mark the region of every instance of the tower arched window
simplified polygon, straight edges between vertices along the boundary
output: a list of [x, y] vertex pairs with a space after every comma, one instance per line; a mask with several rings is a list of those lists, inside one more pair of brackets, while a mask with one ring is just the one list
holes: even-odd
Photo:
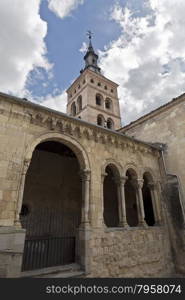
[[101, 106], [103, 102], [103, 96], [100, 94], [96, 94], [96, 105], [97, 105]]
[[106, 109], [110, 109], [111, 111], [112, 107], [112, 100], [108, 98], [106, 98], [105, 103], [105, 107]]
[[80, 112], [82, 109], [82, 96], [80, 95], [77, 100], [77, 112]]
[[114, 129], [114, 124], [112, 119], [110, 118], [108, 118], [107, 121], [107, 128], [110, 129]]
[[76, 105], [74, 101], [71, 106], [71, 115], [74, 116], [76, 115]]
[[102, 126], [104, 126], [105, 121], [103, 116], [102, 115], [98, 115], [97, 118], [97, 125]]

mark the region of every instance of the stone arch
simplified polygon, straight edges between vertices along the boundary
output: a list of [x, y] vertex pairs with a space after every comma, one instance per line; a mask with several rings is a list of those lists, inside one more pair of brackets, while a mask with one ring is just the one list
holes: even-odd
[[111, 110], [112, 110], [113, 106], [112, 101], [110, 98], [106, 98], [105, 101], [105, 108]]
[[82, 109], [82, 97], [80, 94], [77, 99], [77, 113], [79, 113]]
[[102, 126], [104, 127], [105, 119], [103, 115], [99, 114], [97, 117], [97, 125]]
[[130, 162], [128, 163], [124, 166], [123, 171], [124, 176], [126, 176], [126, 173], [128, 169], [132, 169], [137, 175], [137, 177], [140, 177], [141, 173], [138, 168], [136, 164], [134, 163], [136, 162]]
[[69, 137], [61, 133], [57, 133], [51, 132], [53, 133], [46, 133], [41, 135], [34, 138], [33, 139], [26, 148], [25, 153], [22, 169], [22, 176], [21, 174], [19, 189], [17, 201], [17, 206], [15, 216], [15, 225], [19, 225], [19, 214], [21, 210], [23, 198], [24, 187], [26, 174], [31, 161], [32, 156], [35, 148], [36, 148], [36, 146], [43, 142], [50, 141], [56, 141], [61, 142], [65, 145], [69, 147], [75, 154], [78, 160], [80, 167], [80, 169], [85, 171], [90, 172], [90, 164], [89, 159], [86, 152], [79, 142], [76, 141], [73, 137]]
[[[31, 174], [30, 169], [28, 170], [29, 164], [32, 168], [31, 173], [33, 170], [33, 159], [37, 158], [38, 151], [36, 154], [35, 150], [42, 149], [43, 145], [49, 143], [61, 143], [64, 149], [68, 149], [74, 154], [64, 152], [70, 156], [69, 167], [72, 172], [69, 171], [66, 180], [69, 179], [70, 174], [73, 174], [72, 186], [77, 196], [73, 197], [72, 192], [65, 194], [64, 199], [69, 196], [73, 201], [70, 203], [77, 204], [70, 206], [66, 205], [62, 206], [59, 195], [59, 184], [56, 185], [54, 201], [51, 202], [52, 197], [47, 196], [47, 192], [50, 188], [50, 195], [52, 187], [48, 187], [48, 189], [44, 191], [44, 201], [42, 205], [42, 198], [40, 198], [39, 209], [45, 211], [41, 216], [46, 216], [44, 220], [41, 220], [41, 225], [42, 229], [40, 232], [44, 235], [44, 231], [47, 226], [43, 227], [43, 223], [49, 214], [49, 220], [52, 220], [51, 216], [55, 215], [55, 222], [49, 224], [49, 227], [52, 232], [49, 234], [58, 234], [62, 235], [63, 231], [54, 231], [55, 224], [59, 224], [57, 228], [61, 227], [63, 223], [59, 223], [59, 218], [63, 217], [65, 224], [63, 228], [69, 228], [74, 236], [78, 244], [77, 248], [72, 247], [72, 251], [76, 249], [75, 255], [69, 259], [74, 259], [85, 267], [86, 267], [84, 258], [82, 254], [84, 250], [84, 245], [83, 241], [84, 237], [75, 237], [74, 231], [78, 228], [81, 218], [81, 224], [88, 223], [89, 221], [89, 204], [90, 182], [90, 166], [88, 157], [85, 150], [83, 148], [74, 138], [58, 133], [47, 133], [33, 139], [31, 143], [27, 147], [25, 152], [24, 169], [21, 181], [21, 190], [19, 195], [16, 218], [17, 222], [19, 219], [19, 214], [21, 211], [22, 204], [24, 204], [23, 198], [23, 194], [25, 187], [25, 180], [29, 179]], [[38, 215], [36, 211], [35, 199], [34, 208], [32, 212], [31, 219], [33, 216], [39, 221]], [[30, 234], [30, 227], [32, 231], [33, 226], [28, 225], [28, 235]], [[33, 199], [24, 198], [28, 203]], [[27, 169], [29, 172], [29, 177], [26, 177]], [[54, 157], [54, 163], [56, 164], [57, 157]], [[22, 219], [20, 224], [26, 224], [28, 223], [21, 223], [25, 221]], [[66, 187], [70, 188], [71, 184], [69, 186], [65, 184], [64, 186]], [[86, 203], [86, 208], [84, 208], [83, 203]], [[44, 176], [40, 176], [41, 180], [43, 180]], [[27, 189], [27, 197], [30, 190]], [[39, 195], [36, 188], [37, 197]], [[62, 212], [59, 217], [59, 211]], [[44, 160], [42, 160], [42, 167], [43, 165]], [[56, 169], [52, 169], [55, 173]], [[63, 253], [67, 250], [63, 249]], [[43, 167], [39, 170], [45, 169]], [[44, 159], [46, 158], [41, 154]], [[70, 163], [73, 158], [72, 164]], [[43, 173], [47, 175], [47, 172]], [[81, 210], [81, 216], [79, 215]], [[74, 163], [74, 158], [76, 162]], [[55, 178], [54, 176], [50, 178]], [[41, 189], [43, 188], [41, 184]], [[84, 190], [86, 194], [83, 193]], [[31, 160], [32, 164], [30, 165]], [[75, 181], [76, 187], [74, 184]], [[63, 171], [65, 175], [65, 171]], [[28, 181], [26, 181], [27, 185]]]
[[106, 160], [103, 165], [101, 169], [103, 175], [105, 172], [105, 170], [108, 165], [112, 165], [116, 168], [118, 172], [118, 176], [119, 176], [121, 177], [123, 173], [123, 169], [121, 164], [115, 160], [110, 158], [111, 159], [106, 159]]
[[108, 118], [107, 121], [107, 128], [110, 129], [114, 129], [114, 121], [110, 118]]
[[104, 101], [103, 96], [99, 93], [97, 93], [95, 98], [96, 100], [96, 105], [102, 106]]
[[78, 159], [81, 169], [85, 169], [90, 170], [90, 165], [89, 160], [87, 154], [85, 150], [80, 144], [80, 143], [76, 141], [73, 137], [69, 137], [66, 135], [61, 133], [57, 133], [51, 132], [53, 133], [47, 133], [42, 135], [38, 137], [33, 139], [29, 146], [27, 146], [25, 154], [25, 161], [30, 161], [34, 150], [36, 146], [40, 143], [47, 141], [56, 141], [61, 142], [70, 148], [76, 155]]
[[153, 169], [148, 167], [144, 167], [141, 171], [142, 175], [141, 177], [143, 177], [143, 176], [146, 172], [148, 174], [148, 178], [150, 178], [150, 180], [153, 184], [156, 180], [156, 176], [157, 177]]
[[110, 160], [106, 162], [106, 163], [103, 167], [102, 171], [103, 171], [102, 175], [103, 179], [102, 183], [103, 185], [103, 216], [104, 222], [107, 227], [118, 227], [120, 222], [120, 174], [121, 174], [119, 166], [116, 164], [111, 160]]

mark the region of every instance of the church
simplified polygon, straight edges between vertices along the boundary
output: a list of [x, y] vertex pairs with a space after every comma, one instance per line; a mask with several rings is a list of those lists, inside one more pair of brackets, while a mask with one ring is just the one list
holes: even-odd
[[185, 95], [182, 95], [122, 128], [118, 95], [116, 83], [103, 76], [98, 65], [98, 58], [91, 41], [91, 34], [89, 34], [89, 45], [84, 57], [85, 65], [79, 76], [67, 90], [67, 114], [38, 105], [24, 98], [19, 98], [0, 92], [0, 278], [28, 277], [41, 278], [83, 277], [123, 277], [172, 277], [185, 275], [185, 161], [184, 157], [185, 141]]

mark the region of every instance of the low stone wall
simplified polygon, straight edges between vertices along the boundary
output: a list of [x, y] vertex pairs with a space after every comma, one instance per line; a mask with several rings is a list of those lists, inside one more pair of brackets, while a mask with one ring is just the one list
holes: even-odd
[[13, 227], [0, 227], [0, 277], [3, 278], [11, 278], [20, 277], [21, 272], [22, 258], [24, 245], [25, 235], [25, 230], [20, 228], [18, 228], [11, 226]]
[[90, 244], [90, 265], [91, 273], [86, 277], [161, 277], [173, 274], [174, 270], [173, 260], [171, 256], [170, 247], [168, 240], [168, 235], [164, 228], [165, 227], [150, 227], [145, 229], [137, 228], [123, 229], [106, 229], [102, 231], [98, 230], [92, 232]]

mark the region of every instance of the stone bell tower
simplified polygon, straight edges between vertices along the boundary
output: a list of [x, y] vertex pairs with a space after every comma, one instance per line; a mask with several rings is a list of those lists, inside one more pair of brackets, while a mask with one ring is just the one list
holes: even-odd
[[72, 84], [67, 91], [68, 98], [67, 107], [67, 114], [74, 117], [80, 118], [90, 123], [93, 123], [106, 128], [114, 130], [121, 127], [121, 123], [119, 101], [118, 97], [117, 90], [118, 85], [114, 82], [108, 79], [101, 74], [101, 70], [98, 65], [98, 56], [95, 52], [93, 48], [91, 40], [92, 38], [92, 34], [89, 30], [88, 34], [89, 40], [89, 45], [86, 53], [84, 57], [85, 63], [85, 67], [80, 71], [80, 75]]

